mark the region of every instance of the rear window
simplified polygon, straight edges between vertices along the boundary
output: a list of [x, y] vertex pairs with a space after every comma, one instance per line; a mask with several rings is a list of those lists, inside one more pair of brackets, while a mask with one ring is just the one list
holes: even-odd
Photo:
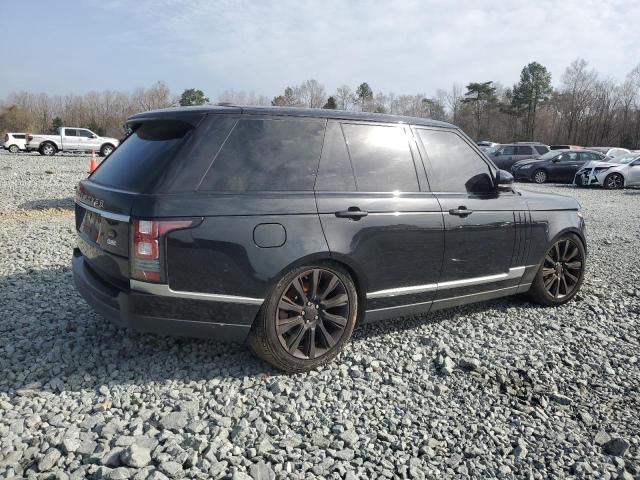
[[517, 155], [533, 155], [534, 153], [532, 147], [528, 146], [518, 146], [517, 149]]
[[239, 120], [203, 180], [199, 190], [204, 191], [240, 192], [251, 191], [302, 191], [313, 190], [322, 144], [326, 120], [308, 119], [259, 119], [249, 118]]
[[90, 178], [93, 182], [107, 186], [129, 191], [142, 192], [162, 173], [168, 161], [172, 158], [183, 142], [191, 129], [191, 125], [177, 121], [151, 121], [142, 124], [103, 162]]

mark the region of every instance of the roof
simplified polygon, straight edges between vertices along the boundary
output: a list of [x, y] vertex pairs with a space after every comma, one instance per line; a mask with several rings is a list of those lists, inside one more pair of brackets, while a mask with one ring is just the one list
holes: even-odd
[[129, 117], [128, 122], [136, 123], [141, 121], [164, 118], [177, 119], [196, 124], [200, 117], [207, 114], [222, 113], [235, 113], [261, 115], [278, 115], [317, 118], [324, 118], [391, 123], [396, 123], [453, 128], [458, 128], [448, 123], [424, 118], [374, 113], [364, 112], [355, 112], [339, 110], [286, 107], [249, 106], [221, 105], [212, 105], [210, 106], [178, 107], [142, 112]]

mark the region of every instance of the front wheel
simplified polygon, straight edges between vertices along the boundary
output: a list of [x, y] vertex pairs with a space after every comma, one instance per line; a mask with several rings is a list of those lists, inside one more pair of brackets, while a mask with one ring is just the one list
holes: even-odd
[[106, 157], [112, 153], [114, 149], [113, 145], [107, 144], [106, 144], [101, 147], [100, 154], [101, 156]]
[[605, 178], [604, 185], [606, 189], [621, 189], [624, 185], [624, 179], [621, 174], [615, 173], [611, 173]]
[[568, 234], [559, 238], [551, 247], [546, 254], [538, 271], [529, 291], [531, 298], [537, 303], [548, 306], [560, 305], [568, 302], [576, 295], [580, 288], [584, 277], [586, 252], [582, 241], [575, 234]]
[[9, 148], [9, 152], [13, 154], [15, 154], [19, 152], [19, 147], [16, 145], [11, 145]]
[[45, 143], [45, 144], [41, 146], [40, 151], [41, 154], [46, 156], [50, 156], [54, 155], [57, 151], [56, 147], [53, 144], [49, 143]]
[[289, 372], [299, 372], [309, 370], [328, 362], [336, 356], [350, 337], [355, 326], [357, 315], [357, 294], [355, 286], [348, 272], [340, 266], [329, 263], [320, 263], [294, 269], [282, 278], [272, 290], [254, 321], [248, 340], [249, 346], [257, 356], [279, 369]]
[[546, 183], [547, 179], [547, 174], [545, 170], [537, 170], [533, 175], [532, 177], [534, 182], [540, 184]]

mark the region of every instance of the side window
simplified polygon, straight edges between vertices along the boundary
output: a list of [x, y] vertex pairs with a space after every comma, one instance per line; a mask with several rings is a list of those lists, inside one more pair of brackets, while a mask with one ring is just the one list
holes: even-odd
[[79, 131], [78, 129], [78, 136], [88, 138], [92, 138], [93, 134], [88, 130], [84, 129], [80, 129]]
[[64, 136], [70, 137], [71, 136], [76, 137], [74, 136], [78, 136], [77, 134], [77, 130], [75, 129], [65, 128], [64, 132]]
[[580, 159], [586, 161], [597, 160], [600, 158], [597, 154], [590, 152], [584, 152], [580, 153]]
[[356, 191], [354, 175], [341, 126], [339, 122], [329, 121], [327, 127], [323, 146], [318, 175], [315, 186], [315, 190], [320, 191]]
[[513, 155], [517, 154], [516, 153], [516, 147], [514, 146], [505, 146], [500, 150], [500, 154], [504, 156]]
[[490, 168], [482, 159], [460, 136], [453, 132], [438, 130], [416, 129], [431, 165], [430, 183], [433, 191], [450, 192], [484, 193], [493, 192], [493, 183]]
[[357, 191], [387, 192], [396, 190], [408, 192], [419, 191], [418, 181], [408, 140], [403, 128], [394, 126], [370, 125], [352, 124], [344, 123], [342, 126], [355, 176]]
[[518, 146], [517, 149], [517, 155], [534, 155], [534, 153], [532, 147], [528, 146]]
[[22, 134], [18, 135], [14, 135], [14, 138], [17, 139], [25, 139], [26, 137], [26, 135]]
[[313, 190], [325, 126], [325, 120], [295, 119], [240, 119], [226, 141], [203, 180], [199, 190], [236, 192], [255, 191], [294, 191]]

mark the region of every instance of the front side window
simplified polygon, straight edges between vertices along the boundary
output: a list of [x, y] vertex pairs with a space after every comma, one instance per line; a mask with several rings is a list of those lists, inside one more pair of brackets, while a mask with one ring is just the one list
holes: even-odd
[[516, 147], [514, 146], [505, 146], [498, 150], [499, 156], [504, 156], [515, 155], [516, 153]]
[[76, 129], [72, 129], [66, 128], [64, 131], [64, 136], [68, 136], [67, 137], [71, 136], [75, 137], [79, 135], [77, 135], [77, 131]]
[[88, 138], [92, 138], [93, 136], [93, 134], [88, 130], [84, 129], [80, 129], [79, 131], [78, 129], [78, 136]]
[[304, 191], [313, 189], [322, 143], [326, 120], [308, 119], [240, 119], [224, 144], [220, 152], [214, 160], [201, 185], [199, 190], [230, 192], [261, 191]]
[[355, 176], [356, 187], [358, 191], [382, 192], [399, 191], [411, 192], [419, 190], [418, 181], [408, 140], [403, 127], [391, 126], [342, 123], [342, 127]]
[[578, 154], [575, 152], [568, 152], [562, 154], [557, 157], [560, 162], [568, 162], [577, 161]]
[[486, 193], [494, 191], [490, 168], [474, 150], [458, 135], [454, 132], [440, 130], [418, 129], [417, 133], [427, 155], [431, 168], [430, 183], [433, 191], [446, 192]]
[[535, 148], [538, 153], [538, 154], [542, 155], [550, 151], [549, 150], [547, 147], [543, 146], [537, 146], [533, 147]]

